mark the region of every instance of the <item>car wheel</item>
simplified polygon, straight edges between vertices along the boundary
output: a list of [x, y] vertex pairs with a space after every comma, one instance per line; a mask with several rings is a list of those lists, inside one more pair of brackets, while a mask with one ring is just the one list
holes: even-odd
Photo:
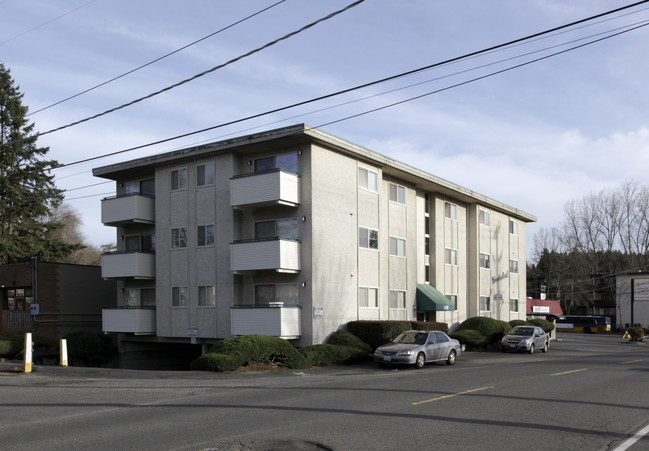
[[448, 365], [452, 365], [455, 363], [456, 359], [456, 352], [455, 350], [451, 350], [446, 361], [447, 366]]
[[542, 352], [546, 353], [547, 351], [548, 353], [549, 346], [547, 341], [546, 341], [542, 350]]
[[529, 351], [530, 354], [533, 354], [535, 350], [535, 348], [534, 344], [531, 344]]
[[415, 368], [420, 369], [424, 367], [425, 363], [425, 356], [423, 352], [421, 352], [416, 356]]

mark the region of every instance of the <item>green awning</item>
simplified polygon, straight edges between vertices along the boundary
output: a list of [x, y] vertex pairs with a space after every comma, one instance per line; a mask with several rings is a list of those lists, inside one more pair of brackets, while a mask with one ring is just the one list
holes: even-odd
[[456, 310], [455, 305], [439, 291], [431, 285], [427, 284], [417, 284], [416, 300], [417, 304], [417, 311], [452, 311]]

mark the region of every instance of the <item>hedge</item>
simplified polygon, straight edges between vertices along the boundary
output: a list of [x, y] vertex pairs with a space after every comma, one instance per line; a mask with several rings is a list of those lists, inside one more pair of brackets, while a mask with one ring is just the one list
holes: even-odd
[[556, 328], [553, 322], [546, 320], [536, 318], [538, 319], [530, 319], [529, 322], [530, 323], [535, 326], [541, 327], [546, 333], [549, 333]]
[[412, 321], [352, 321], [347, 324], [347, 330], [364, 342], [370, 346], [372, 350], [380, 346], [389, 342], [403, 332], [410, 330], [439, 330], [448, 333], [448, 325], [445, 323]]
[[511, 330], [511, 325], [507, 322], [487, 317], [472, 317], [461, 323], [451, 337], [470, 347], [479, 348], [483, 348], [498, 342], [506, 334]]

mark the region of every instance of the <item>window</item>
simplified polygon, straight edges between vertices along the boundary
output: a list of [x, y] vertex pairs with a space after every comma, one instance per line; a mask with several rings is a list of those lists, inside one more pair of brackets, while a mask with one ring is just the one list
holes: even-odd
[[458, 209], [457, 205], [446, 202], [445, 205], [445, 217], [453, 220], [457, 220], [458, 218]]
[[291, 153], [267, 157], [256, 159], [254, 162], [254, 171], [257, 172], [271, 171], [277, 169], [281, 169], [296, 173], [298, 172], [298, 156], [296, 151]]
[[197, 246], [214, 246], [214, 225], [203, 225], [197, 227]]
[[156, 306], [155, 288], [142, 288], [140, 291], [140, 306]]
[[519, 303], [518, 299], [510, 299], [510, 311], [514, 312], [518, 312], [519, 310]]
[[391, 290], [389, 293], [389, 308], [394, 309], [406, 309], [406, 292], [404, 291]]
[[518, 235], [518, 223], [517, 221], [509, 220], [509, 233], [514, 235]]
[[390, 237], [389, 242], [389, 247], [390, 255], [395, 256], [406, 257], [406, 240], [401, 238], [394, 237]]
[[297, 239], [298, 237], [298, 222], [296, 218], [289, 219], [285, 219], [255, 222], [255, 239], [277, 238], [278, 237], [282, 238]]
[[198, 307], [210, 307], [215, 306], [216, 302], [216, 295], [215, 286], [211, 285], [207, 286], [198, 286]]
[[172, 238], [171, 247], [172, 249], [185, 248], [187, 247], [187, 227], [183, 227], [179, 228], [173, 228], [171, 231], [171, 240]]
[[156, 306], [155, 297], [155, 288], [125, 288], [124, 290], [123, 305], [130, 306]]
[[173, 170], [171, 172], [171, 190], [179, 190], [187, 188], [187, 171], [185, 167], [181, 169]]
[[267, 305], [272, 302], [282, 302], [285, 304], [298, 305], [298, 289], [297, 284], [264, 284], [255, 286], [255, 305]]
[[490, 269], [490, 254], [482, 253], [481, 252], [479, 257], [480, 261], [480, 268], [489, 269]]
[[490, 212], [486, 210], [480, 209], [479, 210], [479, 224], [485, 226], [490, 227]]
[[359, 168], [359, 187], [373, 192], [378, 192], [378, 172], [374, 171], [364, 168]]
[[125, 248], [124, 248], [126, 252], [138, 252], [141, 250], [140, 243], [140, 236], [138, 235], [132, 235], [128, 236], [124, 236], [124, 243]]
[[480, 304], [480, 310], [483, 311], [490, 311], [490, 297], [488, 296], [480, 296], [479, 300]]
[[405, 205], [406, 202], [405, 197], [406, 192], [405, 187], [398, 185], [390, 184], [390, 201]]
[[456, 311], [457, 309], [457, 295], [447, 294], [444, 296], [454, 305], [455, 309]]
[[176, 287], [172, 287], [172, 307], [188, 307], [188, 288], [185, 286], [178, 286]]
[[458, 264], [458, 253], [456, 249], [445, 248], [445, 263], [449, 265], [457, 266]]
[[139, 182], [128, 182], [124, 184], [124, 190], [125, 194], [135, 194], [140, 192], [140, 186]]
[[359, 287], [359, 294], [358, 299], [359, 307], [372, 308], [378, 308], [378, 288]]
[[378, 250], [378, 231], [376, 230], [363, 227], [359, 227], [359, 246], [362, 248], [366, 248], [371, 249]]
[[510, 273], [517, 274], [518, 274], [518, 260], [516, 260], [510, 259]]
[[141, 236], [142, 242], [142, 251], [145, 252], [155, 252], [156, 243], [156, 239], [155, 234], [146, 234], [148, 235], [143, 235]]
[[197, 183], [196, 181], [197, 186], [214, 185], [214, 163], [208, 163], [206, 164], [198, 165], [197, 168]]

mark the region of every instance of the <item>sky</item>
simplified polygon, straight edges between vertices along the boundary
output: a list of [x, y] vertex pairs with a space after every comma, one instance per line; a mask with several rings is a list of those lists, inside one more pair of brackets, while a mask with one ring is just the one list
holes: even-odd
[[[115, 241], [115, 228], [102, 226], [100, 200], [115, 193], [114, 184], [92, 176], [92, 168], [302, 122], [413, 166], [536, 216], [538, 221], [527, 225], [529, 250], [538, 231], [560, 226], [566, 203], [631, 180], [644, 185], [649, 171], [649, 57], [649, 3], [470, 58], [457, 58], [629, 5], [631, 1], [591, 0], [463, 0], [367, 0], [290, 37], [285, 37], [352, 4], [353, 0], [253, 0], [233, 2], [222, 0], [151, 1], [115, 0], [0, 0], [0, 62], [9, 69], [40, 136], [37, 144], [51, 148], [46, 157], [67, 165], [54, 171], [57, 187], [66, 190], [66, 202], [81, 215], [86, 242], [97, 246]], [[432, 65], [430, 69], [317, 102], [109, 157], [103, 155], [191, 133]], [[214, 68], [218, 68], [180, 86], [105, 115], [59, 130], [54, 130], [139, 99]]]

